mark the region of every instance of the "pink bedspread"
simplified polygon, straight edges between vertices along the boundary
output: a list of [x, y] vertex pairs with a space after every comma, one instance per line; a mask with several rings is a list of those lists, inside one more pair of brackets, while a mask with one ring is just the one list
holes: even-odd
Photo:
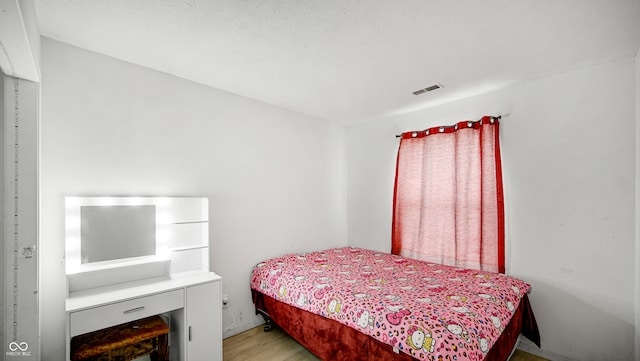
[[441, 358], [453, 360], [482, 360], [511, 318], [521, 299], [531, 286], [518, 279], [500, 274], [439, 265], [363, 249], [346, 247], [304, 254], [290, 254], [260, 263], [253, 270], [251, 288], [280, 301], [339, 322], [360, 331], [420, 360], [437, 360]]

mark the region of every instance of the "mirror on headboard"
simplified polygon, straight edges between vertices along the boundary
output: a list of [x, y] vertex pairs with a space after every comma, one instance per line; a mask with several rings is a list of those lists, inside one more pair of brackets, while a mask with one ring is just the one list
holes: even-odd
[[80, 246], [81, 264], [87, 264], [156, 255], [156, 205], [110, 205], [106, 206], [96, 205], [90, 206], [80, 206], [80, 231], [81, 242]]
[[65, 197], [65, 252], [66, 274], [71, 275], [146, 263], [163, 262], [170, 264], [171, 272], [182, 272], [197, 269], [208, 269], [208, 202], [206, 198], [188, 197]]

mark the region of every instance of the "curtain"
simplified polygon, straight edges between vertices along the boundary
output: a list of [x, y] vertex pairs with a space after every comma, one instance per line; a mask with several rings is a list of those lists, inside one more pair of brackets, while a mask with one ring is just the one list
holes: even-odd
[[504, 206], [498, 131], [500, 126], [498, 118], [485, 116], [481, 120], [461, 122], [453, 126], [432, 128], [422, 131], [402, 133], [397, 157], [392, 232], [392, 253], [407, 257], [448, 265], [504, 273]]

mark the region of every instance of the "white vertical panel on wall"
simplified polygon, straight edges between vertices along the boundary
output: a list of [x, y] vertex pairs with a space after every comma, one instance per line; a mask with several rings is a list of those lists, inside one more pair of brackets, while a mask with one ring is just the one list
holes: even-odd
[[38, 201], [38, 144], [39, 84], [4, 76], [4, 95], [3, 118], [4, 122], [3, 145], [4, 165], [3, 169], [4, 211], [4, 286], [4, 328], [3, 332], [4, 348], [2, 354], [5, 360], [39, 360], [38, 277], [37, 255], [38, 233], [37, 215]]
[[12, 0], [12, 1], [0, 1], [0, 44], [2, 48], [0, 52], [0, 67], [5, 74], [15, 77], [36, 81], [40, 81], [40, 41], [36, 10], [34, 0]]
[[[0, 256], [0, 270], [0, 325], [6, 325], [5, 324], [5, 298], [4, 281], [6, 272], [5, 263], [5, 259], [6, 249], [4, 240], [5, 230], [4, 222], [0, 222], [0, 234], [2, 234], [2, 240], [0, 240]], [[5, 144], [4, 137], [5, 131], [4, 127], [5, 121], [5, 102], [4, 89], [5, 79], [4, 75], [0, 72], [0, 124], [3, 124], [0, 127], [0, 159], [4, 159], [5, 149]], [[5, 203], [4, 192], [0, 192], [0, 219], [5, 219]], [[0, 352], [7, 349], [5, 343], [5, 330], [4, 326], [0, 328]], [[4, 166], [0, 167], [0, 189], [4, 189], [5, 185]]]
[[636, 358], [640, 357], [640, 48], [635, 56], [635, 112], [636, 120], [635, 125], [636, 129], [635, 134], [635, 303], [635, 352]]
[[[40, 81], [40, 38], [35, 4], [34, 0], [0, 1], [0, 44], [3, 50], [0, 54], [0, 66], [4, 73], [0, 72], [0, 121], [2, 132], [0, 146], [3, 165], [0, 169], [2, 210], [0, 231], [3, 236], [0, 242], [0, 280], [0, 322], [1, 326], [0, 337], [0, 359], [40, 360], [39, 334], [37, 257], [32, 247], [37, 244], [37, 207], [39, 100], [39, 85], [30, 81]], [[20, 253], [25, 248], [34, 254]]]

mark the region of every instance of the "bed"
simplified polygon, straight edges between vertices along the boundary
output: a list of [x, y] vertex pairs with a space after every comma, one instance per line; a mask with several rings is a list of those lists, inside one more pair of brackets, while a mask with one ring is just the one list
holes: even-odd
[[521, 333], [539, 346], [540, 337], [527, 295], [530, 286], [521, 280], [500, 274], [434, 264], [359, 248], [344, 247], [303, 254], [290, 254], [264, 261], [254, 267], [251, 279], [251, 289], [256, 312], [265, 316], [267, 331], [272, 321], [322, 360], [507, 360]]

